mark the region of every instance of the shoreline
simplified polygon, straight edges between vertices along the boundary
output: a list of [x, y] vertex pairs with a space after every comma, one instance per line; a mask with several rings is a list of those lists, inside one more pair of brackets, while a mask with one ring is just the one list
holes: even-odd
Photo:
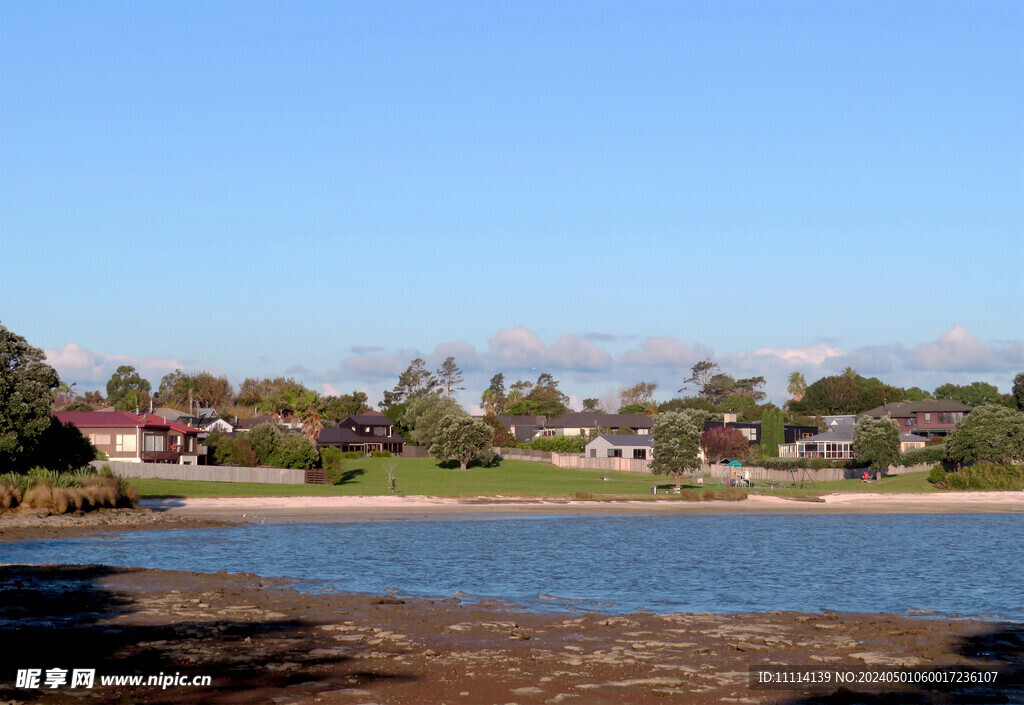
[[500, 516], [633, 516], [746, 514], [751, 515], [964, 514], [1024, 513], [1024, 492], [959, 492], [919, 494], [885, 494], [853, 493], [825, 495], [812, 501], [753, 494], [740, 501], [693, 502], [667, 498], [646, 500], [630, 499], [592, 500], [558, 499], [531, 499], [508, 497], [450, 498], [419, 496], [258, 497], [188, 498], [147, 499], [140, 502], [139, 509], [98, 510], [94, 512], [48, 516], [31, 511], [13, 510], [0, 512], [0, 544], [13, 541], [94, 536], [126, 531], [207, 528], [254, 522], [311, 522], [477, 518]]
[[[805, 691], [751, 689], [747, 669], [768, 664], [938, 669], [949, 667], [999, 672], [997, 685], [960, 686], [955, 702], [1020, 701], [1024, 627], [1010, 623], [869, 614], [781, 612], [729, 614], [549, 614], [520, 611], [507, 605], [344, 593], [306, 594], [289, 586], [293, 583], [249, 574], [201, 573], [98, 566], [46, 565], [0, 565], [0, 598], [7, 609], [0, 619], [7, 637], [20, 646], [10, 659], [9, 668], [96, 667], [98, 675], [161, 672], [212, 676], [210, 687], [98, 687], [90, 691], [46, 691], [48, 702], [114, 702], [126, 699], [142, 703], [409, 703], [657, 703], [682, 701], [704, 705], [721, 702], [764, 703], [810, 702]], [[853, 690], [876, 702], [935, 695], [925, 688], [890, 686]], [[13, 682], [0, 682], [0, 700], [37, 700], [44, 691], [16, 690]], [[817, 694], [826, 699], [838, 695], [834, 688]]]
[[812, 501], [753, 494], [739, 501], [690, 502], [673, 498], [647, 500], [627, 499], [616, 500], [532, 499], [494, 497], [480, 498], [445, 498], [422, 496], [259, 497], [155, 499], [143, 500], [140, 506], [183, 517], [201, 517], [233, 521], [278, 520], [326, 521], [383, 518], [482, 516], [500, 514], [581, 515], [742, 514], [815, 514], [1024, 513], [1024, 492], [955, 492], [927, 494], [881, 494], [859, 493], [829, 494]]

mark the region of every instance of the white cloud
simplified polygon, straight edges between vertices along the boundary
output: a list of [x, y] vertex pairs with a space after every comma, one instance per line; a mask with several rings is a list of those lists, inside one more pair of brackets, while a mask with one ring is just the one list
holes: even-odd
[[823, 343], [807, 347], [782, 349], [768, 348], [761, 348], [754, 351], [754, 356], [773, 356], [797, 365], [805, 364], [822, 365], [828, 358], [844, 356], [844, 351], [831, 345]]
[[164, 375], [176, 369], [191, 370], [196, 366], [188, 361], [171, 358], [156, 357], [138, 358], [129, 355], [100, 353], [89, 350], [72, 341], [57, 350], [44, 350], [47, 362], [56, 369], [62, 380], [76, 383], [82, 390], [103, 389], [106, 383], [117, 368], [122, 365], [132, 365], [144, 379], [148, 379], [155, 390]]
[[988, 371], [997, 370], [1006, 371], [1024, 368], [1024, 341], [1011, 341], [999, 343], [989, 346], [961, 326], [957, 325], [942, 334], [934, 341], [918, 346], [909, 353], [909, 360], [914, 368], [929, 370], [960, 371]]

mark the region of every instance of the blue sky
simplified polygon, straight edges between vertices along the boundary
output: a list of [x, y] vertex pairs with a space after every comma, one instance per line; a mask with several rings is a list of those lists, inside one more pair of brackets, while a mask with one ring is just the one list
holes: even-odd
[[513, 378], [550, 370], [575, 397], [593, 396], [640, 379], [657, 379], [666, 399], [698, 359], [711, 354], [733, 375], [763, 374], [778, 402], [792, 369], [813, 379], [849, 365], [902, 386], [983, 379], [1007, 386], [1024, 362], [1024, 5], [1017, 2], [954, 3], [88, 3], [4, 2], [0, 15], [0, 321], [48, 352], [61, 375], [85, 388], [101, 387], [117, 363], [134, 363], [154, 382], [174, 365], [244, 376], [291, 374], [324, 391], [366, 389], [374, 399], [417, 354], [434, 364], [453, 353], [468, 375], [463, 402], [475, 401], [493, 372]]

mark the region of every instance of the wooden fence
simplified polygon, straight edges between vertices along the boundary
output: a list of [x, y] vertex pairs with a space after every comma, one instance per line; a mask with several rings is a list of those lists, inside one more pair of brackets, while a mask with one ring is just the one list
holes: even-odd
[[[547, 462], [561, 468], [567, 468], [624, 472], [650, 472], [649, 461], [626, 458], [594, 458], [575, 453], [558, 453], [516, 448], [495, 448], [494, 451], [506, 459]], [[697, 475], [710, 479], [719, 478], [734, 470], [756, 482], [818, 481], [825, 482], [860, 478], [864, 469], [829, 468], [817, 469], [797, 469], [793, 471], [771, 469], [755, 466], [728, 466], [703, 464]], [[892, 467], [885, 471], [886, 476], [929, 470], [932, 464], [923, 464], [909, 467]]]
[[107, 460], [109, 461], [93, 461], [93, 466], [99, 468], [109, 466], [113, 474], [122, 477], [156, 478], [161, 479], [203, 481], [244, 482], [278, 484], [304, 484], [306, 477], [305, 470], [261, 467], [212, 466], [151, 463], [138, 463]]

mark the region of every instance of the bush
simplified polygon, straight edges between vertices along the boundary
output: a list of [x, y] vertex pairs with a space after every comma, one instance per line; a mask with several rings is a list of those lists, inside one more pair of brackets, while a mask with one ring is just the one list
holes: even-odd
[[715, 499], [715, 495], [714, 491], [709, 488], [704, 491], [703, 496], [703, 500], [707, 501], [711, 501]]
[[944, 483], [946, 489], [959, 490], [1024, 490], [1024, 466], [1003, 466], [992, 463], [980, 463], [975, 465], [964, 467], [957, 471], [946, 473]]
[[382, 450], [380, 451], [371, 451], [371, 457], [380, 458], [384, 457], [388, 458], [392, 457], [392, 453], [390, 451]]
[[920, 448], [909, 450], [901, 454], [897, 464], [903, 467], [908, 467], [920, 464], [930, 463], [931, 464], [942, 462], [946, 456], [946, 450], [945, 445], [940, 443], [936, 445], [931, 445]]
[[747, 496], [746, 492], [740, 489], [734, 488], [728, 488], [717, 494], [717, 499], [725, 501], [738, 501], [745, 500]]
[[692, 501], [694, 502], [701, 501], [701, 497], [699, 493], [692, 489], [685, 489], [681, 491], [681, 498], [685, 501]]
[[357, 459], [363, 457], [363, 454], [356, 452], [350, 451], [344, 453], [343, 456], [346, 459]]
[[0, 477], [0, 508], [11, 509], [19, 506], [53, 514], [61, 514], [71, 511], [87, 511], [100, 508], [133, 507], [138, 504], [139, 494], [135, 487], [122, 478], [111, 476], [108, 466], [103, 473], [82, 471], [77, 473], [58, 473], [42, 468], [34, 468], [24, 475], [9, 474]]
[[575, 495], [575, 499], [580, 500], [592, 500], [594, 497], [593, 493], [588, 491], [578, 491]]
[[941, 464], [936, 464], [930, 471], [927, 480], [930, 483], [937, 486], [944, 487], [947, 479], [947, 473]]
[[585, 444], [585, 439], [579, 436], [550, 436], [533, 439], [527, 446], [529, 448], [542, 451], [564, 453], [579, 453], [583, 452]]

